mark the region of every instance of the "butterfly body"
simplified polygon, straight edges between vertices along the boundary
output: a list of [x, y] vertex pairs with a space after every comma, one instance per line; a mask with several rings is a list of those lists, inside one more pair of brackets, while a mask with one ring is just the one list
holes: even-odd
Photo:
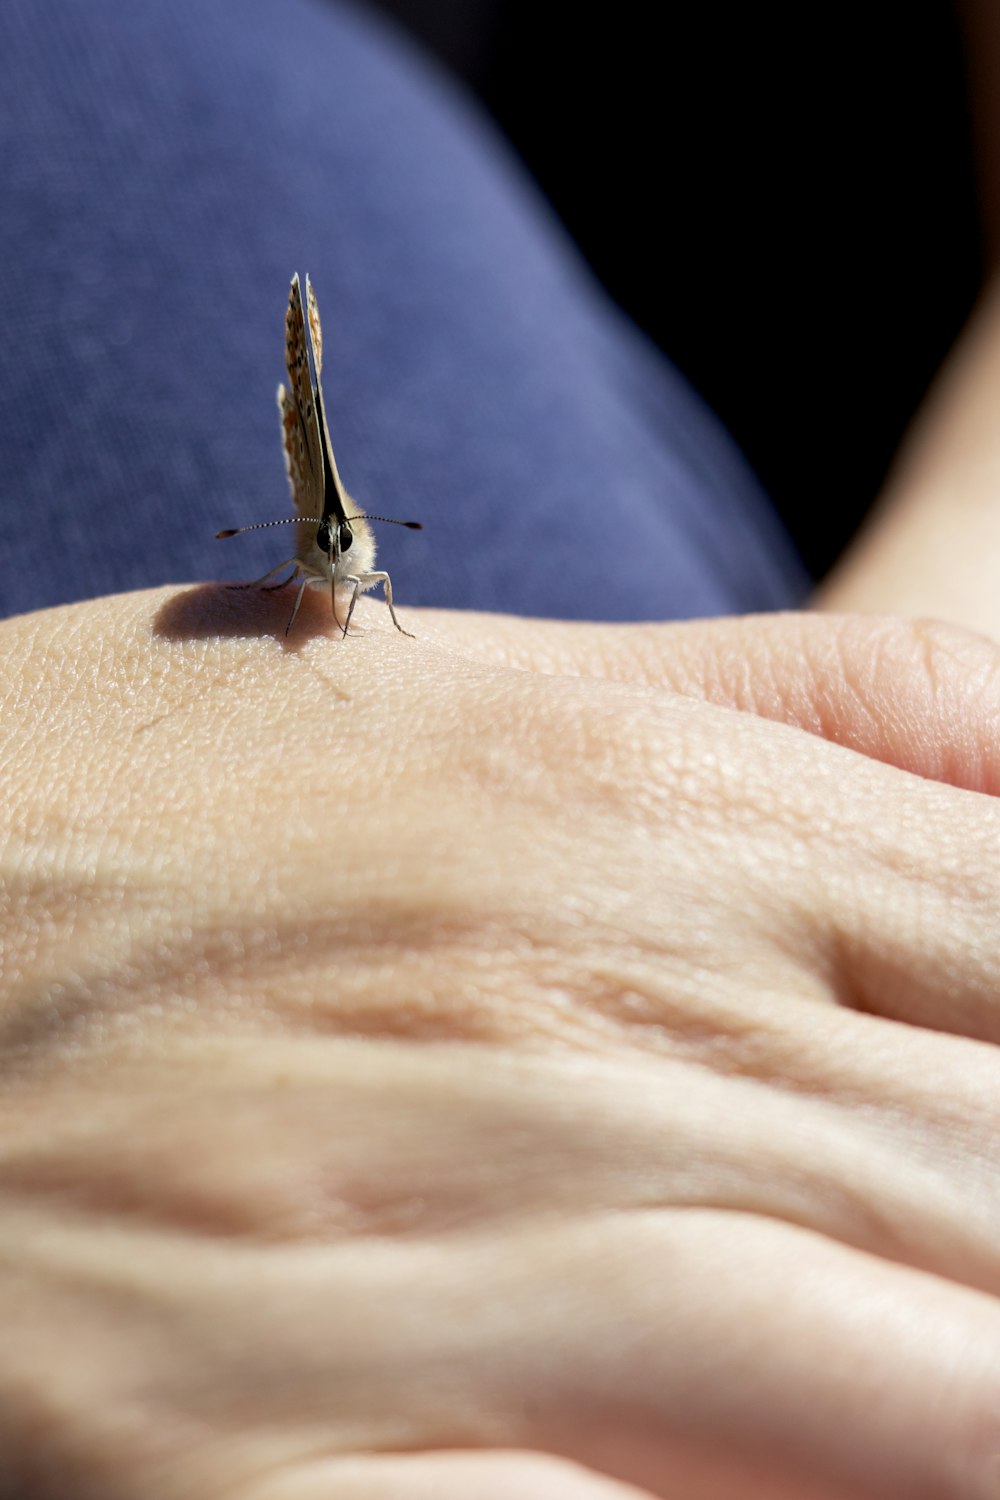
[[[285, 582], [302, 579], [286, 632], [294, 623], [306, 586], [328, 586], [335, 620], [340, 623], [337, 605], [338, 593], [350, 596], [342, 629], [346, 636], [358, 594], [381, 582], [394, 625], [405, 634], [396, 617], [389, 575], [374, 569], [376, 542], [367, 518], [346, 491], [339, 474], [329, 434], [321, 384], [323, 340], [316, 296], [307, 275], [308, 337], [298, 274], [292, 280], [285, 320], [285, 359], [289, 385], [279, 385], [277, 395], [286, 465], [295, 510], [296, 554], [265, 574], [264, 579], [291, 566], [293, 572]], [[232, 536], [255, 526], [220, 532], [219, 536]], [[412, 529], [421, 529], [418, 522], [396, 522]], [[280, 520], [259, 525], [285, 524]]]

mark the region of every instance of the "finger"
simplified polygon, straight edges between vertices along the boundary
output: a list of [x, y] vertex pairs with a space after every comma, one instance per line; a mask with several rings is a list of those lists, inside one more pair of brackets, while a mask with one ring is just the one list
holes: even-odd
[[[578, 1238], [553, 1236], [539, 1276], [537, 1246], [530, 1255], [536, 1274], [523, 1286], [511, 1261], [499, 1262], [487, 1246], [470, 1282], [458, 1286], [457, 1308], [489, 1287], [498, 1307], [475, 1354], [487, 1408], [519, 1445], [557, 1453], [672, 1500], [760, 1500], [827, 1493], [859, 1500], [938, 1500], [941, 1496], [997, 1498], [996, 1454], [1000, 1451], [1000, 1320], [994, 1301], [865, 1257], [784, 1226], [717, 1215], [653, 1215], [586, 1227]], [[461, 1316], [445, 1337], [447, 1352], [462, 1361]]]
[[340, 1500], [652, 1500], [649, 1492], [590, 1472], [576, 1464], [544, 1454], [507, 1452], [501, 1451], [373, 1455], [323, 1460], [273, 1478], [260, 1485], [251, 1484], [232, 1493], [231, 1500]]
[[[345, 1284], [339, 1257], [304, 1251], [289, 1284], [276, 1277], [265, 1302], [247, 1308], [237, 1346], [226, 1332], [213, 1347], [211, 1322], [203, 1326], [201, 1358], [185, 1400], [209, 1400], [210, 1391], [237, 1392], [245, 1461], [275, 1473], [274, 1490], [250, 1491], [245, 1500], [319, 1500], [322, 1471], [303, 1471], [301, 1493], [279, 1487], [273, 1454], [289, 1465], [326, 1453], [464, 1450], [492, 1458], [498, 1448], [554, 1455], [665, 1500], [835, 1500], [996, 1500], [1000, 1490], [1000, 1309], [989, 1297], [828, 1242], [815, 1234], [742, 1215], [650, 1209], [643, 1213], [604, 1215], [492, 1237], [464, 1234], [423, 1246], [381, 1243], [359, 1258]], [[246, 1378], [248, 1360], [263, 1327], [269, 1356]]]
[[782, 614], [656, 625], [602, 626], [428, 612], [423, 635], [506, 665], [536, 671], [652, 685], [789, 724], [925, 777], [995, 794], [1000, 790], [1000, 648], [987, 638], [948, 623], [855, 615]]
[[[719, 1024], [685, 1040], [680, 1058], [636, 1040], [639, 1056], [614, 1061], [526, 1057], [502, 1062], [493, 1049], [470, 1049], [457, 1069], [451, 1047], [380, 1045], [377, 1070], [354, 1043], [319, 1044], [314, 1038], [272, 1040], [256, 1058], [245, 1052], [216, 1082], [217, 1063], [194, 1067], [184, 1051], [169, 1074], [132, 1062], [127, 1080], [64, 1086], [45, 1126], [44, 1167], [35, 1127], [12, 1108], [5, 1113], [0, 1183], [7, 1218], [0, 1249], [24, 1241], [13, 1214], [42, 1199], [50, 1209], [103, 1213], [109, 1201], [128, 1205], [128, 1215], [232, 1238], [335, 1243], [357, 1235], [449, 1235], [464, 1214], [500, 1239], [513, 1215], [636, 1213], [653, 1201], [689, 1211], [716, 1209], [794, 1223], [861, 1250], [1000, 1295], [1000, 1203], [985, 1187], [997, 1170], [998, 1068], [994, 1048], [814, 1006], [807, 1022], [786, 1010], [783, 1024], [770, 1020], [766, 1044], [748, 1048], [748, 1028]], [[273, 1098], [274, 1075], [296, 1080], [296, 1088]], [[315, 1181], [337, 1186], [317, 1204]]]
[[[198, 1430], [239, 1435], [235, 1448], [200, 1452], [222, 1483], [170, 1492], [244, 1500], [236, 1480], [327, 1453], [509, 1448], [560, 1455], [653, 1493], [687, 1500], [827, 1495], [932, 1497], [991, 1494], [980, 1477], [1000, 1447], [1000, 1311], [995, 1300], [824, 1238], [864, 1233], [880, 1255], [949, 1260], [947, 1215], [964, 1234], [962, 1189], [947, 1198], [948, 1151], [934, 1174], [906, 1148], [893, 1153], [866, 1111], [852, 1140], [847, 1114], [752, 1083], [702, 1086], [694, 1071], [659, 1066], [611, 1077], [591, 1063], [519, 1065], [551, 1104], [551, 1117], [508, 1100], [469, 1118], [468, 1096], [489, 1098], [498, 1058], [469, 1059], [459, 1078], [440, 1065], [362, 1166], [356, 1154], [391, 1097], [395, 1110], [416, 1065], [399, 1054], [400, 1069], [353, 1088], [360, 1053], [353, 1047], [310, 1108], [309, 1137], [329, 1144], [296, 1179], [294, 1150], [264, 1162], [241, 1086], [228, 1090], [216, 1115], [194, 1116], [184, 1095], [162, 1118], [163, 1139], [192, 1119], [166, 1202], [183, 1192], [185, 1163], [196, 1176], [230, 1114], [260, 1188], [264, 1218], [230, 1222], [227, 1236], [179, 1200], [181, 1232], [157, 1238], [128, 1178], [107, 1175], [123, 1145], [91, 1150], [100, 1205], [123, 1204], [142, 1224], [137, 1234], [91, 1220], [86, 1172], [34, 1168], [46, 1200], [62, 1191], [68, 1209], [50, 1220], [27, 1193], [5, 1192], [6, 1262], [22, 1266], [1, 1299], [7, 1365], [0, 1411], [37, 1414], [8, 1423], [5, 1462], [18, 1474], [18, 1446], [36, 1444], [44, 1422], [69, 1429], [62, 1442], [45, 1430], [46, 1458], [95, 1462], [94, 1445], [120, 1460], [123, 1416], [152, 1427], [154, 1463], [163, 1461], [160, 1437], [199, 1413]], [[313, 1039], [273, 1050], [260, 1073], [294, 1078], [293, 1054], [317, 1056]], [[988, 1200], [979, 1216], [979, 1275], [998, 1263]], [[57, 1308], [59, 1389], [37, 1321]], [[101, 1120], [101, 1108], [69, 1107], [68, 1120]], [[112, 1111], [105, 1124], [111, 1142], [129, 1139]], [[201, 1172], [193, 1201], [211, 1202], [211, 1181]], [[156, 1500], [156, 1489], [137, 1480], [124, 1492]], [[780, 1221], [811, 1217], [825, 1236]], [[907, 1102], [897, 1093], [887, 1101], [882, 1124]], [[976, 1189], [958, 1153], [949, 1170]], [[162, 1157], [156, 1136], [134, 1163]], [[631, 1078], [630, 1111], [623, 1119], [619, 1101]]]

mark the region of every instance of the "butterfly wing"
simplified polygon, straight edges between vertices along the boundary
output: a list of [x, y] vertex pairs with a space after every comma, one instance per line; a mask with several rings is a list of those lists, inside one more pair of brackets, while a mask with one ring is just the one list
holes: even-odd
[[321, 382], [323, 350], [323, 338], [317, 300], [308, 274], [306, 280], [309, 333], [315, 371], [315, 393], [320, 429], [320, 438], [327, 467], [325, 477], [324, 515], [331, 514], [339, 521], [349, 512], [359, 515], [360, 511], [355, 501], [348, 495], [341, 479], [330, 439]]
[[320, 436], [326, 463], [324, 506], [323, 514], [340, 521], [349, 516], [352, 536], [351, 550], [341, 555], [338, 550], [337, 576], [367, 574], [374, 565], [376, 549], [374, 536], [357, 501], [347, 492], [339, 473], [329, 433], [321, 381], [323, 350], [322, 330], [317, 300], [308, 274], [306, 280], [308, 323], [315, 375], [315, 394], [320, 426]]
[[323, 340], [321, 324], [316, 296], [310, 279], [307, 273], [306, 280], [308, 319], [309, 331], [317, 386], [319, 385], [322, 372]]
[[[278, 386], [278, 401], [286, 466], [295, 509], [298, 516], [315, 518], [323, 515], [324, 476], [319, 415], [310, 370], [300, 284], [297, 273], [292, 280], [286, 317], [286, 366], [290, 386]], [[297, 551], [300, 559], [307, 560], [315, 551], [316, 524], [314, 520], [297, 527]]]

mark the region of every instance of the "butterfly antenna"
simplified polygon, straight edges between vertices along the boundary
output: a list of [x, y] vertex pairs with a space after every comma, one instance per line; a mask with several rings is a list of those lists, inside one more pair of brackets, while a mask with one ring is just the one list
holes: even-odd
[[216, 532], [216, 539], [228, 538], [247, 532], [279, 525], [296, 523], [300, 521], [321, 523], [322, 518], [315, 518], [294, 516], [254, 524], [238, 528], [224, 529]]
[[382, 522], [399, 525], [410, 529], [419, 530], [423, 529], [422, 523], [416, 521], [372, 515], [365, 515], [363, 516], [345, 516], [345, 520], [350, 521], [359, 519]]

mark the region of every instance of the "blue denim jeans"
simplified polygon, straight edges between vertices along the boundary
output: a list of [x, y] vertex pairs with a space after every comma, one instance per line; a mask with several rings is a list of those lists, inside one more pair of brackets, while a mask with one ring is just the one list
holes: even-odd
[[0, 286], [5, 354], [0, 369], [0, 613], [172, 581], [256, 576], [291, 549], [283, 528], [219, 543], [214, 531], [289, 513], [274, 387], [283, 376], [284, 313], [291, 272], [311, 273], [324, 319], [326, 405], [342, 476], [365, 510], [422, 520], [423, 534], [380, 528], [380, 557], [402, 602], [580, 618], [652, 620], [795, 606], [807, 579], [758, 484], [725, 432], [674, 368], [605, 298], [545, 203], [488, 122], [445, 76], [373, 14], [324, 0], [7, 0], [0, 9]]

